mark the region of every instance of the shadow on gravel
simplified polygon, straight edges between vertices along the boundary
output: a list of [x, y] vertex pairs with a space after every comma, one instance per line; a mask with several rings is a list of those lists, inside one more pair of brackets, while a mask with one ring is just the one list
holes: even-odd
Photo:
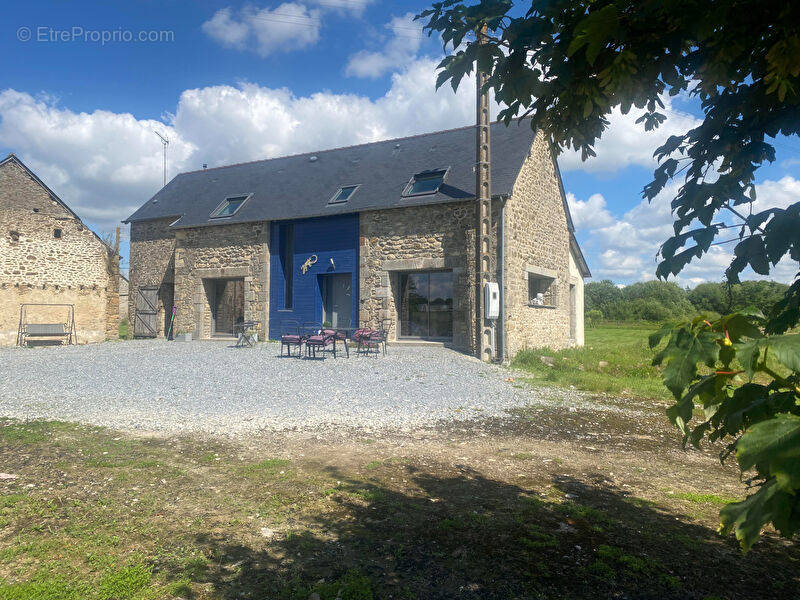
[[[365, 479], [349, 479], [332, 468], [329, 473], [342, 483], [328, 492], [332, 502], [331, 511], [313, 518], [291, 522], [259, 548], [232, 544], [209, 533], [196, 540], [214, 560], [192, 579], [213, 586], [213, 596], [227, 599], [326, 599], [417, 598], [424, 599], [601, 598], [638, 599], [745, 599], [798, 597], [798, 549], [769, 538], [744, 558], [732, 541], [719, 538], [714, 531], [610, 486], [602, 475], [585, 474], [588, 483], [569, 478], [554, 479], [546, 498], [515, 486], [487, 479], [463, 466], [458, 477], [441, 478], [406, 468], [409, 493], [400, 493]], [[185, 572], [175, 572], [175, 579], [186, 576]]]

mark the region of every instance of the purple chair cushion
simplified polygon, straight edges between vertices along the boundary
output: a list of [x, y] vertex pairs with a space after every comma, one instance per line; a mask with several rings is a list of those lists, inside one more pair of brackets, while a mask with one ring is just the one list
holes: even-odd
[[363, 328], [365, 329], [359, 329], [355, 331], [353, 338], [356, 341], [363, 341], [369, 338], [373, 331], [374, 330]]
[[281, 337], [281, 341], [285, 343], [299, 343], [301, 340], [301, 336], [297, 335], [284, 335]]

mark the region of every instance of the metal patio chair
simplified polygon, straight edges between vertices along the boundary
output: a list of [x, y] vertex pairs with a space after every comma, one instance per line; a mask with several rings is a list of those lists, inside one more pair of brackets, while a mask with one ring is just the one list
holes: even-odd
[[333, 353], [334, 358], [336, 358], [336, 351], [335, 336], [333, 330], [324, 330], [320, 322], [305, 322], [303, 326], [304, 334], [304, 340], [306, 347], [306, 358], [317, 358], [317, 352], [322, 352], [324, 357], [324, 352], [329, 351]]
[[303, 335], [302, 337], [299, 321], [294, 320], [282, 321], [280, 330], [281, 338], [280, 356], [283, 356], [283, 349], [286, 348], [287, 352], [286, 357], [292, 357], [291, 351], [292, 347], [297, 347], [297, 357], [302, 356]]
[[385, 357], [386, 353], [386, 348], [388, 336], [388, 332], [383, 329], [378, 330], [366, 330], [358, 343], [357, 353], [368, 355], [373, 353], [373, 351], [377, 357], [382, 352]]
[[351, 328], [337, 328], [333, 330], [334, 338], [334, 343], [341, 341], [345, 350], [347, 359], [349, 357], [349, 352], [348, 339], [350, 338], [350, 334]]
[[357, 328], [353, 334], [352, 339], [356, 344], [356, 354], [360, 354], [362, 350], [362, 344], [369, 336], [374, 330], [367, 328]]

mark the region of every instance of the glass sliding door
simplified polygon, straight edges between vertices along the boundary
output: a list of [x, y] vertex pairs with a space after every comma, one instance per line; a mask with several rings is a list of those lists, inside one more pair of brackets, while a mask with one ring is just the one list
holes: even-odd
[[406, 272], [400, 275], [401, 295], [400, 320], [400, 333], [402, 337], [436, 339], [452, 339], [453, 278], [452, 271]]

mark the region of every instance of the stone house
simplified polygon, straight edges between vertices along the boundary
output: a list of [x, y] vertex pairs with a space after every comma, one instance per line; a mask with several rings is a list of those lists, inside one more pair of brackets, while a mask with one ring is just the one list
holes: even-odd
[[[131, 319], [137, 335], [164, 335], [173, 305], [177, 309], [175, 330], [202, 339], [231, 335], [236, 320], [255, 321], [262, 337], [278, 338], [284, 320], [313, 321], [344, 327], [389, 325], [390, 341], [440, 341], [471, 354], [477, 351], [475, 152], [474, 126], [409, 137], [179, 174], [125, 221], [131, 225], [130, 273]], [[508, 358], [527, 346], [563, 347], [583, 343], [583, 279], [591, 275], [576, 241], [556, 161], [547, 140], [524, 124], [509, 127], [496, 123], [491, 126], [493, 206], [491, 271], [499, 285], [501, 307], [496, 329], [497, 352]], [[137, 306], [143, 307], [151, 326], [137, 318]]]
[[[73, 305], [77, 338], [78, 343], [96, 342], [118, 337], [118, 255], [84, 224], [79, 217], [16, 156], [12, 154], [0, 161], [0, 346], [15, 345], [22, 304], [60, 304]], [[38, 306], [27, 309], [27, 321], [35, 323], [66, 323], [69, 308]]]

